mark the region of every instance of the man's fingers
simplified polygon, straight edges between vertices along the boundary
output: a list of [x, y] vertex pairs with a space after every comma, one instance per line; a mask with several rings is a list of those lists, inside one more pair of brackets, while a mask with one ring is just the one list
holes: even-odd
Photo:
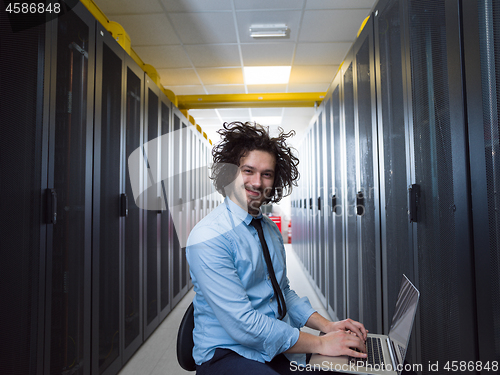
[[367, 331], [364, 326], [364, 325], [356, 321], [350, 320], [349, 318], [346, 323], [346, 328], [356, 334], [356, 335], [364, 340], [366, 340], [367, 335]]
[[348, 355], [352, 357], [361, 358], [366, 358], [368, 354], [357, 351], [356, 351], [352, 349], [349, 349], [347, 355]]

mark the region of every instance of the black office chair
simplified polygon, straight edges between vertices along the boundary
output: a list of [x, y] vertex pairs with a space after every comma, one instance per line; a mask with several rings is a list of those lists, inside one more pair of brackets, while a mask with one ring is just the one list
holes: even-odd
[[178, 331], [177, 342], [177, 357], [179, 365], [186, 371], [196, 371], [196, 365], [192, 355], [194, 344], [193, 340], [194, 320], [194, 308], [193, 303], [191, 303], [185, 313], [182, 320]]

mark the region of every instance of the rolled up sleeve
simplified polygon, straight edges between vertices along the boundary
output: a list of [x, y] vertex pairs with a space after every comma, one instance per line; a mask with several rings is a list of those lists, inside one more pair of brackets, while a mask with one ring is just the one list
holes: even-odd
[[305, 297], [300, 298], [295, 292], [294, 290], [290, 289], [289, 283], [287, 278], [287, 284], [284, 290], [284, 294], [288, 313], [290, 319], [290, 323], [292, 326], [300, 329], [304, 326], [309, 318], [316, 310], [312, 308], [309, 299]]

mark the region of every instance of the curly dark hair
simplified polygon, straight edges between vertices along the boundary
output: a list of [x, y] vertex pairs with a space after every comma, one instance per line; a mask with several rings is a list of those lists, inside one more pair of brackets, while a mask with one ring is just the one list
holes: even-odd
[[269, 152], [274, 155], [276, 160], [274, 185], [265, 203], [277, 203], [285, 196], [291, 195], [292, 186], [297, 186], [296, 180], [300, 177], [297, 167], [299, 160], [292, 152], [293, 148], [287, 146], [286, 139], [296, 134], [293, 130], [287, 133], [279, 126], [278, 130], [280, 134], [276, 137], [270, 137], [267, 128], [255, 123], [232, 122], [223, 124], [223, 129], [216, 131], [221, 135], [222, 141], [215, 146], [212, 151], [213, 162], [211, 178], [214, 182], [216, 190], [224, 196], [226, 196], [224, 188], [234, 180], [238, 171], [234, 166], [240, 166], [240, 159], [252, 151], [256, 150]]

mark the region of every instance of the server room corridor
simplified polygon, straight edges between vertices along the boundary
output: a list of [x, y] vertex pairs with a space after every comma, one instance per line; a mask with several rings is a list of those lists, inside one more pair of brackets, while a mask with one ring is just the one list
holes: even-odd
[[[182, 369], [177, 362], [176, 351], [176, 346], [177, 332], [184, 313], [194, 297], [194, 292], [192, 288], [175, 307], [146, 342], [139, 349], [118, 374], [123, 375], [135, 375], [139, 374], [144, 375], [178, 375], [190, 373]], [[312, 307], [325, 317], [329, 318], [328, 312], [324, 308], [297, 257], [293, 249], [291, 244], [285, 244], [287, 256], [287, 272], [291, 287], [300, 297], [307, 296], [311, 303]], [[315, 331], [304, 326], [303, 331], [314, 333]]]
[[415, 364], [418, 375], [453, 373], [483, 375], [499, 373], [500, 353], [500, 0], [47, 0], [32, 4], [0, 0], [0, 195], [0, 303], [0, 375], [174, 375], [184, 373], [175, 357], [178, 326], [194, 295], [186, 253], [186, 241], [193, 227], [224, 201], [208, 175], [223, 124], [238, 121], [266, 125], [271, 136], [294, 131], [289, 143], [297, 152], [299, 180], [289, 196], [262, 211], [281, 221], [284, 241], [288, 227], [294, 236], [286, 248], [290, 285], [325, 317], [358, 320], [372, 333], [390, 334], [403, 274], [421, 291], [408, 343], [399, 347], [400, 363]]

